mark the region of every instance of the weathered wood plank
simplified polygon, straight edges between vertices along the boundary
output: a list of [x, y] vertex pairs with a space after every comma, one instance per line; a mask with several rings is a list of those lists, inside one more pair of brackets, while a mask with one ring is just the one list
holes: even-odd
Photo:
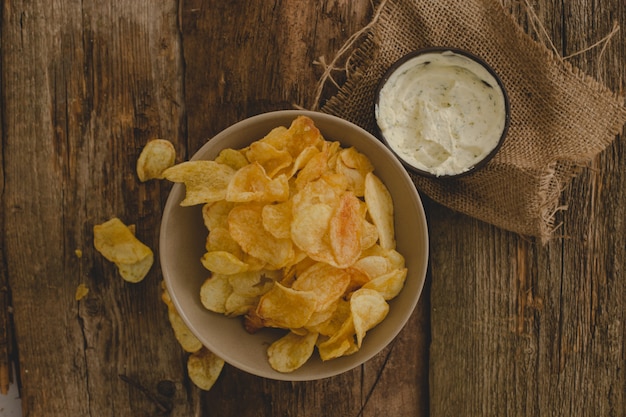
[[[569, 209], [559, 214], [562, 238], [542, 246], [513, 235], [495, 230], [444, 209], [431, 210], [432, 274], [431, 412], [431, 416], [534, 415], [622, 415], [626, 412], [624, 354], [626, 314], [622, 305], [626, 295], [625, 266], [624, 188], [625, 174], [623, 141], [618, 140], [604, 152], [564, 191], [563, 202]], [[534, 1], [530, 2], [503, 2], [539, 40], [546, 41], [548, 35], [558, 53], [567, 56], [589, 47], [612, 31], [614, 22], [625, 23], [626, 7], [621, 1], [586, 1], [566, 2]], [[602, 44], [567, 60], [606, 83], [612, 89], [623, 92], [626, 35], [622, 27], [603, 50]], [[525, 3], [532, 5], [535, 16], [525, 15]]]
[[[141, 284], [131, 285], [122, 281], [114, 267], [93, 250], [91, 226], [115, 215], [137, 226], [137, 235], [150, 246], [156, 249], [162, 201], [167, 190], [157, 183], [140, 185], [133, 170], [140, 149], [148, 139], [159, 136], [184, 144], [182, 66], [177, 19], [178, 2], [90, 1], [77, 2], [61, 1], [3, 2], [2, 49], [4, 135], [3, 140], [4, 185], [3, 198], [5, 265], [12, 289], [23, 384], [22, 398], [25, 416], [90, 416], [153, 415], [165, 407], [150, 399], [137, 386], [141, 385], [162, 400], [166, 408], [175, 406], [176, 415], [190, 415], [190, 409], [182, 356], [168, 326], [164, 310], [158, 301], [160, 276], [157, 266]], [[171, 381], [176, 391], [170, 399], [157, 396], [160, 381]], [[91, 290], [81, 302], [74, 299], [75, 288], [82, 282]]]

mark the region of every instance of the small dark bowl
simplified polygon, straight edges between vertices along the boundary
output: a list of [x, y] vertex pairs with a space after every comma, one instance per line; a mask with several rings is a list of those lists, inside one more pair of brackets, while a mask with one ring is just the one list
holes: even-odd
[[[408, 170], [419, 175], [432, 178], [446, 179], [463, 177], [472, 173], [485, 166], [497, 153], [501, 147], [506, 137], [510, 123], [510, 107], [508, 95], [500, 77], [484, 60], [473, 54], [457, 48], [443, 47], [432, 47], [413, 51], [403, 56], [389, 68], [379, 82], [376, 90], [374, 111], [376, 122], [377, 135]], [[448, 53], [455, 54], [468, 59], [476, 63], [486, 70], [496, 82], [503, 95], [504, 117], [504, 124], [499, 138], [496, 144], [490, 152], [480, 160], [469, 166], [464, 171], [447, 174], [438, 174], [418, 168], [412, 164], [396, 151], [385, 136], [379, 124], [379, 106], [381, 91], [392, 75], [406, 63], [425, 54], [439, 54], [444, 55]], [[483, 81], [490, 86], [493, 87], [492, 85]]]

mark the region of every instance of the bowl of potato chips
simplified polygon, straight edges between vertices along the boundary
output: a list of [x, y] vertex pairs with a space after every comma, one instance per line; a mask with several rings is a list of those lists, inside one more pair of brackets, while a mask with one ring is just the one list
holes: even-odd
[[424, 210], [419, 195], [403, 166], [381, 142], [358, 126], [329, 114], [297, 110], [285, 110], [258, 115], [234, 124], [208, 141], [191, 159], [164, 170], [162, 177], [175, 183], [166, 202], [160, 232], [160, 259], [166, 288], [183, 321], [204, 346], [232, 366], [261, 377], [282, 380], [313, 380], [333, 376], [357, 367], [381, 351], [400, 333], [416, 306], [424, 284], [428, 260], [428, 233]]

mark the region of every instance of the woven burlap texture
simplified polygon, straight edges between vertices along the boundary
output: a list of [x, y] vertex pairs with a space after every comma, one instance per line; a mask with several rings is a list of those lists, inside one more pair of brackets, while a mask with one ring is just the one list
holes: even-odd
[[420, 48], [436, 46], [455, 47], [467, 50], [484, 59], [501, 77], [509, 96], [511, 107], [511, 122], [507, 138], [499, 152], [487, 166], [473, 174], [453, 180], [434, 179], [412, 176], [418, 190], [440, 204], [506, 230], [538, 238], [545, 243], [555, 235], [554, 215], [564, 205], [560, 200], [563, 189], [591, 159], [613, 142], [626, 121], [624, 100], [529, 37], [497, 0], [386, 0], [378, 9], [362, 40], [351, 54], [351, 63], [354, 67], [337, 93], [326, 102], [321, 110], [349, 120], [375, 134], [373, 104], [377, 84], [391, 64], [410, 51]]

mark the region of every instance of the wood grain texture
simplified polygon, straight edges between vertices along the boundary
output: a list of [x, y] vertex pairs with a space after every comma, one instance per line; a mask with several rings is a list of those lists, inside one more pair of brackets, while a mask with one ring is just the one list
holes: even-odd
[[[164, 307], [158, 302], [160, 274], [156, 266], [142, 284], [127, 285], [112, 266], [93, 250], [92, 226], [114, 216], [137, 225], [137, 236], [156, 249], [162, 202], [167, 192], [159, 183], [140, 184], [134, 172], [134, 163], [142, 146], [153, 137], [164, 136], [178, 143], [184, 137], [182, 67], [177, 22], [178, 2], [132, 2], [4, 1], [3, 6], [2, 39], [2, 62], [3, 116], [6, 127], [3, 138], [4, 185], [3, 200], [5, 264], [12, 289], [23, 386], [22, 391], [24, 416], [88, 416], [153, 415], [162, 408], [140, 390], [138, 385], [156, 393], [159, 381], [171, 381], [177, 391], [163, 402], [176, 404], [177, 415], [190, 415], [182, 355], [176, 342], [171, 338]], [[89, 289], [88, 297], [76, 302], [75, 288], [83, 282]], [[133, 385], [122, 380], [120, 374], [137, 382]]]
[[[432, 339], [430, 368], [431, 416], [479, 416], [566, 415], [589, 416], [626, 414], [626, 370], [624, 366], [626, 326], [624, 303], [626, 299], [624, 225], [624, 142], [618, 138], [613, 145], [597, 157], [565, 191], [562, 203], [568, 208], [559, 214], [559, 238], [544, 246], [492, 228], [441, 208], [431, 211], [432, 272], [431, 313]], [[612, 32], [614, 23], [625, 24], [624, 1], [536, 1], [504, 2], [533, 37], [565, 57], [567, 61], [603, 82], [616, 92], [623, 92], [626, 34], [623, 27], [606, 43], [601, 43], [581, 54], [576, 53], [586, 49]], [[527, 5], [532, 5], [532, 13], [527, 13]]]

